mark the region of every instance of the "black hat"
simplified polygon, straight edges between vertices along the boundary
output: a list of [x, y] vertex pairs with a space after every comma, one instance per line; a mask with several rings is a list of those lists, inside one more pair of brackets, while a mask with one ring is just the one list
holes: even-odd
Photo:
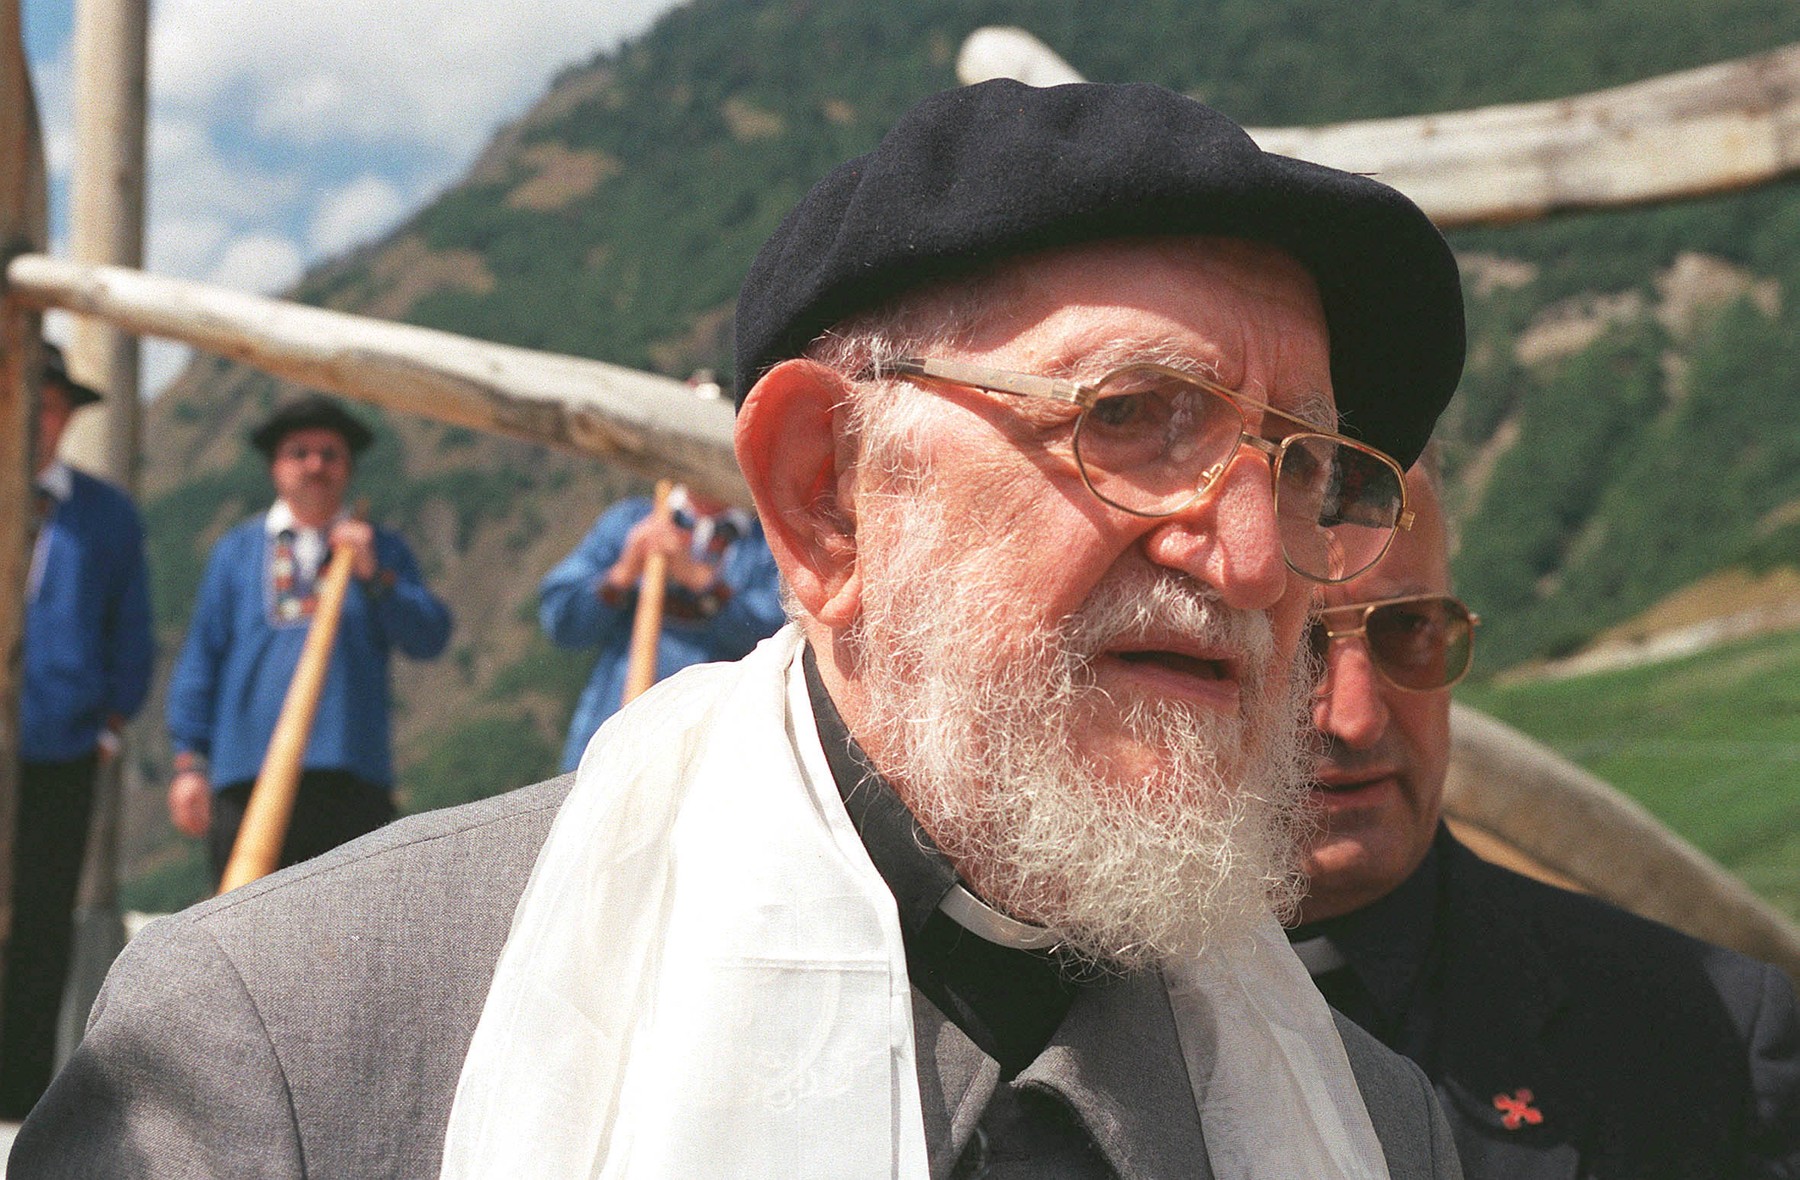
[[249, 437], [253, 445], [272, 461], [283, 438], [296, 431], [315, 428], [332, 430], [341, 435], [352, 455], [358, 455], [373, 442], [374, 436], [368, 427], [346, 411], [336, 401], [319, 394], [307, 394], [284, 404], [275, 409], [267, 419], [253, 430]]
[[68, 373], [64, 354], [58, 345], [46, 341], [41, 344], [44, 351], [44, 380], [48, 383], [54, 383], [63, 388], [71, 410], [102, 401], [102, 394], [89, 386], [74, 381]]
[[1198, 102], [1150, 85], [1078, 84], [1039, 89], [1004, 79], [937, 93], [914, 106], [872, 151], [835, 169], [811, 189], [762, 247], [739, 294], [736, 322], [737, 398], [778, 361], [799, 355], [824, 329], [914, 287], [1036, 250], [1113, 238], [1195, 234], [1238, 237], [1278, 245], [1305, 265], [1317, 283], [1330, 332], [1332, 376], [1343, 431], [1390, 453], [1406, 467], [1415, 460], [1460, 377], [1466, 344], [1457, 264], [1442, 237], [1423, 212], [1396, 190], [1366, 177], [1264, 152], [1229, 118]]

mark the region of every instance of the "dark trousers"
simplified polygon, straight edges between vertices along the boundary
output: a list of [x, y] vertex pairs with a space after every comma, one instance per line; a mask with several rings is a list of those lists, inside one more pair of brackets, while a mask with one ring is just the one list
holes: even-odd
[[[396, 814], [387, 789], [340, 770], [307, 770], [301, 777], [279, 864], [281, 868], [318, 855], [376, 829], [393, 819]], [[243, 782], [229, 785], [214, 793], [208, 838], [209, 850], [215, 881], [222, 877], [243, 818], [253, 783]]]
[[53, 1070], [59, 1006], [68, 971], [73, 928], [72, 914], [84, 856], [95, 785], [97, 757], [92, 754], [72, 761], [21, 764], [13, 857], [13, 926], [5, 951], [4, 999], [0, 1006], [0, 1118], [21, 1119], [48, 1086]]

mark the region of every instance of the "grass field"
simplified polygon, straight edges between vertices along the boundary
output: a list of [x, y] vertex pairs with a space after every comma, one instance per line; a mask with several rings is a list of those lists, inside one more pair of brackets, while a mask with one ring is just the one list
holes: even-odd
[[1634, 796], [1669, 826], [1744, 879], [1754, 890], [1800, 920], [1800, 631], [1726, 645], [1683, 660], [1556, 681], [1464, 686], [1457, 698], [1516, 727]]

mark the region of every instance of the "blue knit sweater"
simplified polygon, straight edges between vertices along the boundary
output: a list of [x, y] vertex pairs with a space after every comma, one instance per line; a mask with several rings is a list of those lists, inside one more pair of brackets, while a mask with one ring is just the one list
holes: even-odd
[[[652, 512], [652, 501], [642, 497], [623, 500], [606, 511], [576, 548], [546, 575], [540, 585], [540, 625], [554, 644], [564, 648], [600, 647], [599, 658], [575, 708], [563, 755], [563, 770], [574, 770], [589, 740], [602, 722], [619, 709], [628, 663], [630, 637], [636, 605], [635, 593], [610, 606], [599, 597], [600, 582], [620, 557], [631, 529]], [[741, 658], [785, 622], [775, 564], [758, 521], [725, 551], [719, 566], [720, 580], [731, 592], [716, 612], [706, 617], [683, 618], [676, 602], [666, 611], [658, 648], [656, 677], [659, 681], [692, 664]], [[672, 600], [683, 593], [671, 583]]]
[[58, 504], [39, 539], [42, 553], [35, 589], [26, 606], [23, 690], [21, 696], [21, 756], [26, 762], [66, 761], [93, 751], [100, 731], [110, 714], [128, 719], [144, 703], [154, 654], [142, 524], [128, 496], [111, 485], [76, 471], [70, 498]]
[[[237, 526], [218, 541], [210, 557], [189, 631], [169, 686], [167, 717], [174, 750], [209, 756], [214, 790], [256, 778], [308, 631], [309, 620], [276, 621], [265, 518], [258, 516]], [[389, 731], [389, 653], [393, 647], [418, 660], [434, 657], [445, 648], [452, 623], [447, 608], [425, 588], [412, 552], [395, 533], [376, 528], [376, 549], [379, 568], [392, 574], [391, 587], [384, 576], [367, 585], [354, 581], [346, 600], [304, 762], [305, 769], [342, 769], [380, 786], [393, 784]]]

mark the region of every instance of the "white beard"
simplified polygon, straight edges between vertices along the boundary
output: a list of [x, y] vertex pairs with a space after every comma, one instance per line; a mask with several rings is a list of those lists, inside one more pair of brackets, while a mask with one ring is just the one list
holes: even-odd
[[[1290, 913], [1304, 890], [1297, 866], [1309, 825], [1305, 810], [1310, 759], [1303, 755], [1307, 704], [1314, 678], [1302, 654], [1286, 678], [1266, 676], [1274, 641], [1266, 614], [1231, 609], [1194, 581], [1145, 566], [1139, 575], [1109, 577], [1075, 615], [1051, 625], [1020, 624], [1015, 615], [1028, 587], [1008, 582], [1004, 555], [951, 544], [939, 501], [915, 485], [905, 497], [883, 497], [861, 521], [865, 541], [876, 533], [886, 544], [862, 547], [863, 615], [848, 639], [868, 708], [863, 742], [922, 824], [982, 897], [1017, 916], [1047, 927], [1074, 953], [1129, 971], [1239, 939], [1261, 915]], [[1237, 717], [1165, 700], [1118, 703], [1093, 680], [1092, 657], [1122, 639], [1172, 629], [1235, 655], [1246, 676]], [[1081, 748], [1080, 735], [1097, 716], [1155, 754], [1155, 769], [1127, 781]]]

